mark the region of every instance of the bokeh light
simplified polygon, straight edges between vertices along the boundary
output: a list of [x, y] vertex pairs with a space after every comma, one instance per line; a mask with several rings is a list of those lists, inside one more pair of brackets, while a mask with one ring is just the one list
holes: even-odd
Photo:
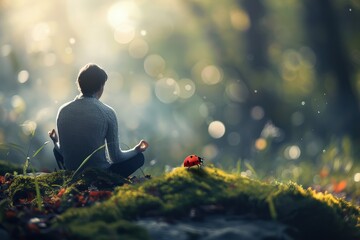
[[260, 120], [264, 117], [265, 113], [263, 108], [260, 106], [256, 106], [252, 108], [251, 111], [251, 117], [255, 120]]
[[107, 18], [108, 22], [112, 27], [116, 29], [120, 27], [121, 26], [131, 25], [135, 25], [139, 20], [141, 14], [139, 9], [134, 1], [118, 1], [113, 4], [110, 8], [107, 14]]
[[293, 146], [289, 146], [285, 148], [284, 153], [285, 157], [290, 160], [295, 160], [299, 158], [301, 154], [301, 152], [300, 148], [296, 145], [291, 145]]
[[148, 52], [149, 48], [149, 47], [146, 41], [140, 38], [136, 38], [129, 44], [129, 48], [128, 50], [131, 57], [136, 58], [144, 58]]
[[69, 37], [69, 42], [72, 46], [73, 45], [76, 43], [76, 39], [72, 37], [70, 39]]
[[144, 62], [144, 66], [145, 72], [149, 75], [153, 77], [157, 77], [162, 73], [164, 72], [165, 68], [165, 60], [159, 55], [153, 54], [148, 56], [147, 56]]
[[207, 84], [212, 85], [219, 83], [222, 79], [222, 73], [219, 67], [213, 65], [209, 65], [202, 69], [201, 75], [203, 82]]
[[248, 14], [244, 11], [239, 9], [235, 9], [230, 12], [230, 17], [232, 25], [235, 29], [241, 31], [245, 31], [249, 29], [251, 23]]
[[134, 39], [135, 35], [135, 29], [133, 26], [124, 24], [124, 25], [121, 26], [121, 25], [116, 28], [114, 34], [114, 38], [116, 41], [117, 42], [121, 44], [126, 44], [130, 42]]
[[28, 81], [29, 79], [29, 72], [25, 70], [23, 70], [19, 72], [18, 75], [18, 82], [20, 83], [24, 83]]
[[164, 78], [157, 81], [155, 87], [155, 93], [157, 98], [162, 102], [168, 104], [173, 102], [177, 100], [179, 96], [180, 92], [180, 89], [177, 83], [174, 79], [170, 78]]
[[13, 108], [16, 113], [21, 113], [25, 111], [26, 107], [26, 103], [22, 97], [18, 95], [14, 95], [11, 99], [11, 103]]
[[354, 178], [355, 183], [356, 182], [360, 182], [360, 173], [355, 173]]
[[262, 138], [258, 138], [255, 142], [255, 148], [260, 151], [261, 151], [265, 150], [267, 146], [267, 142], [266, 139]]
[[247, 99], [248, 95], [248, 91], [247, 87], [241, 82], [239, 81], [237, 82], [233, 81], [229, 83], [228, 83], [226, 87], [226, 93], [227, 95], [232, 101], [237, 102], [243, 102]]
[[27, 120], [21, 125], [23, 133], [26, 135], [31, 135], [35, 133], [37, 126], [36, 122], [29, 120]]
[[194, 82], [190, 79], [181, 79], [178, 83], [180, 90], [180, 97], [184, 99], [187, 99], [193, 96], [196, 90], [196, 87]]
[[208, 127], [208, 131], [211, 137], [215, 138], [216, 139], [223, 137], [223, 136], [225, 133], [225, 125], [220, 121], [214, 121], [210, 123]]
[[212, 144], [207, 144], [209, 145], [205, 145], [202, 151], [202, 157], [203, 157], [208, 160], [212, 160], [216, 158], [218, 154], [218, 150], [219, 151], [216, 145]]

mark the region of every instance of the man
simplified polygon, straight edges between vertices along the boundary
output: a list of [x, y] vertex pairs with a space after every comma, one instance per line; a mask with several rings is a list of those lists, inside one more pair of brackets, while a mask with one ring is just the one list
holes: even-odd
[[142, 153], [147, 149], [148, 145], [146, 141], [142, 140], [132, 149], [124, 151], [119, 148], [118, 125], [116, 114], [113, 109], [99, 100], [102, 95], [107, 77], [106, 72], [98, 66], [90, 63], [81, 68], [78, 75], [77, 83], [80, 94], [72, 101], [67, 103], [60, 107], [57, 117], [57, 125], [58, 135], [54, 129], [48, 133], [54, 144], [54, 154], [58, 163], [63, 163], [66, 170], [76, 170], [87, 157], [92, 155], [85, 167], [92, 167], [106, 169], [121, 175], [126, 178], [133, 173], [144, 164], [144, 157]]

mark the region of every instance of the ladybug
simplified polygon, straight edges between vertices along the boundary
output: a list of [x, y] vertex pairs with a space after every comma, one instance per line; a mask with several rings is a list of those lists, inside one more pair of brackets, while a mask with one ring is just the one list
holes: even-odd
[[191, 167], [196, 165], [200, 168], [203, 163], [203, 161], [204, 159], [196, 155], [191, 155], [187, 156], [184, 160], [184, 167], [188, 167], [189, 170], [190, 168]]

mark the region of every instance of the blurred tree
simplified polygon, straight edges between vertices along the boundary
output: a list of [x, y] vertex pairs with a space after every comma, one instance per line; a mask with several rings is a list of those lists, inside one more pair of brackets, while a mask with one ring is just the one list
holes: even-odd
[[318, 91], [326, 91], [328, 104], [326, 112], [323, 116], [317, 123], [317, 127], [321, 132], [322, 135], [329, 135], [336, 134], [337, 136], [350, 135], [356, 140], [360, 140], [360, 119], [359, 102], [354, 91], [356, 88], [353, 86], [351, 81], [353, 70], [349, 60], [349, 56], [340, 30], [338, 16], [338, 12], [331, 0], [321, 0], [317, 1], [307, 0], [304, 3], [304, 16], [305, 26], [308, 33], [309, 44], [314, 50], [317, 57], [317, 71], [318, 79], [323, 79], [319, 83], [319, 87]]
[[[143, 91], [149, 94], [142, 106], [149, 114], [143, 124], [140, 116], [133, 117], [140, 127], [132, 127], [143, 134], [154, 138], [151, 156], [167, 164], [170, 155], [176, 160], [183, 155], [185, 150], [191, 152], [210, 152], [213, 159], [255, 159], [260, 152], [255, 143], [270, 120], [283, 133], [281, 138], [269, 140], [262, 153], [265, 159], [280, 159], [261, 164], [275, 164], [273, 168], [283, 163], [285, 149], [290, 144], [301, 147], [301, 159], [313, 159], [320, 154], [333, 134], [340, 136], [348, 134], [359, 138], [359, 114], [355, 90], [351, 83], [358, 69], [351, 66], [357, 51], [359, 35], [354, 29], [359, 7], [354, 0], [287, 1], [275, 0], [268, 1], [252, 0], [212, 1], [200, 0], [167, 2], [163, 1], [108, 1], [104, 4], [99, 2], [55, 1], [49, 4], [39, 0], [30, 3], [11, 1], [0, 7], [0, 79], [0, 124], [5, 140], [27, 146], [28, 138], [17, 129], [27, 120], [37, 119], [39, 131], [53, 125], [55, 116], [43, 121], [43, 112], [48, 116], [49, 109], [55, 109], [75, 92], [72, 77], [86, 60], [99, 62], [112, 72], [111, 82], [116, 83], [106, 99], [125, 116], [135, 111], [128, 104], [138, 105], [141, 91], [134, 91], [143, 83]], [[179, 83], [186, 77], [194, 94], [191, 98], [172, 97], [177, 101], [165, 104], [156, 94], [157, 89], [171, 95], [167, 88], [159, 88], [159, 80], [169, 77]], [[13, 96], [21, 96], [29, 106], [21, 116], [12, 120], [13, 128], [9, 128]], [[226, 130], [221, 138], [213, 138], [209, 132], [209, 126], [212, 121], [222, 121]], [[207, 77], [218, 77], [217, 82], [208, 83], [203, 78], [204, 69], [209, 66], [214, 70], [206, 73]], [[346, 8], [346, 4], [354, 4], [352, 14], [340, 19], [345, 13], [339, 6]], [[29, 75], [29, 80], [22, 84], [17, 75], [24, 69]], [[157, 74], [148, 74], [144, 62], [150, 62]], [[135, 38], [126, 44], [117, 41], [115, 37]], [[131, 32], [117, 32], [129, 23]], [[148, 61], [152, 55], [156, 55], [159, 61]], [[140, 50], [140, 56], [133, 56], [134, 49]], [[188, 135], [182, 130], [193, 129]], [[169, 143], [169, 137], [177, 140]], [[120, 28], [114, 26], [120, 21]], [[124, 103], [128, 96], [131, 101]]]
[[263, 1], [257, 0], [247, 0], [243, 1], [237, 0], [238, 5], [244, 7], [244, 10], [248, 13], [250, 20], [250, 26], [246, 33], [247, 46], [248, 58], [250, 60], [250, 64], [254, 69], [258, 70], [262, 69], [263, 70], [269, 67], [268, 63], [267, 54], [268, 45], [267, 38], [267, 30], [264, 23], [266, 13], [266, 9], [264, 5]]
[[[228, 27], [228, 28], [218, 24], [209, 12], [213, 12], [216, 7], [224, 7], [228, 13], [232, 4], [228, 3], [226, 4], [222, 3], [218, 6], [215, 4], [202, 4], [195, 1], [189, 1], [188, 6], [196, 20], [201, 24], [200, 28], [204, 30], [205, 38], [210, 44], [214, 56], [212, 61], [223, 69], [224, 79], [224, 84], [218, 85], [216, 89], [218, 93], [208, 100], [214, 104], [216, 111], [213, 117], [222, 121], [226, 120], [225, 110], [229, 105], [234, 111], [246, 113], [239, 116], [240, 120], [239, 125], [227, 125], [226, 132], [239, 132], [242, 140], [240, 145], [234, 146], [229, 146], [226, 136], [215, 141], [219, 148], [222, 154], [224, 153], [232, 155], [232, 157], [250, 157], [252, 149], [251, 145], [254, 139], [259, 136], [265, 121], [260, 121], [254, 122], [250, 115], [251, 109], [254, 105], [254, 101], [251, 98], [247, 99], [248, 93], [243, 102], [233, 102], [219, 99], [219, 94], [223, 94], [224, 88], [229, 82], [229, 80], [237, 80], [242, 82], [244, 88], [243, 91], [247, 93], [247, 90], [251, 88], [251, 78], [246, 68], [250, 67], [247, 62], [251, 62], [261, 68], [265, 67], [265, 60], [263, 49], [256, 50], [256, 44], [251, 43], [251, 37], [257, 37], [257, 30], [255, 30], [248, 36], [248, 44], [252, 44], [247, 57], [243, 49], [243, 32]], [[199, 91], [207, 92], [211, 91], [211, 87], [203, 86]], [[239, 1], [238, 5], [233, 7], [242, 9]]]

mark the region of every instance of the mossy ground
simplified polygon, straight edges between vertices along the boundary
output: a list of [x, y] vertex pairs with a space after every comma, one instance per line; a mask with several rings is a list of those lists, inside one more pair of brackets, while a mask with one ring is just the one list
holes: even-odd
[[[141, 218], [150, 217], [179, 221], [193, 217], [205, 218], [211, 214], [222, 216], [250, 214], [259, 219], [266, 219], [281, 222], [293, 228], [291, 236], [296, 239], [360, 239], [360, 211], [359, 207], [327, 193], [316, 192], [310, 188], [306, 189], [293, 182], [285, 183], [273, 182], [269, 183], [251, 179], [228, 173], [213, 167], [205, 167], [200, 169], [177, 168], [167, 174], [136, 184], [132, 184], [118, 176], [110, 175], [102, 171], [91, 170], [86, 172], [78, 179], [71, 183], [67, 181], [72, 174], [65, 172], [59, 172], [37, 177], [42, 198], [57, 198], [56, 211], [47, 210], [53, 217], [47, 223], [46, 232], [39, 228], [38, 235], [46, 234], [59, 239], [66, 238], [87, 239], [107, 239], [116, 237], [130, 239], [149, 239], [147, 232], [135, 224], [134, 220]], [[29, 191], [34, 191], [34, 177], [24, 176], [15, 176], [5, 193], [10, 203], [3, 209], [3, 214], [19, 202], [18, 192], [22, 189]], [[1, 226], [9, 226], [9, 220], [3, 216]], [[101, 193], [105, 191], [111, 192], [101, 199]], [[60, 189], [65, 189], [59, 198]], [[40, 213], [46, 216], [46, 209]]]

